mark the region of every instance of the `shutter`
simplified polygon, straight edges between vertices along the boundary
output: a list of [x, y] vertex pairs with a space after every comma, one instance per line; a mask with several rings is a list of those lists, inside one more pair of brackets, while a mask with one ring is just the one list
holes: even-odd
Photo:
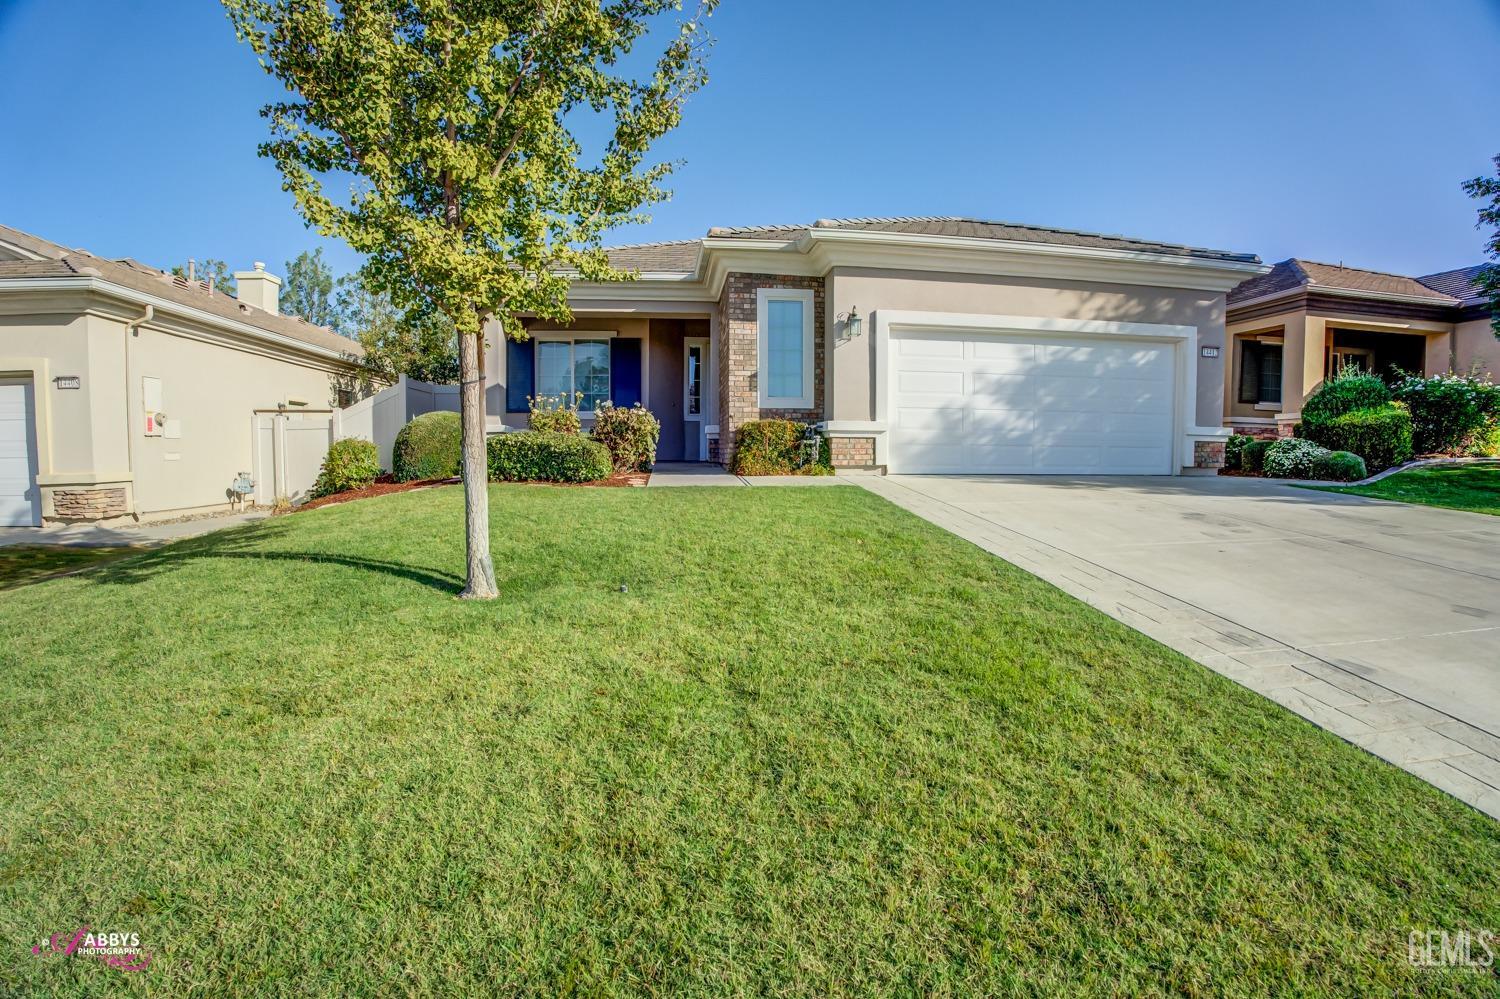
[[506, 413], [527, 413], [530, 408], [529, 397], [534, 394], [534, 341], [529, 338], [521, 342], [506, 337]]
[[642, 402], [642, 362], [641, 339], [615, 337], [610, 340], [610, 354], [611, 402], [618, 407], [629, 407]]
[[1240, 403], [1259, 403], [1259, 393], [1261, 358], [1259, 343], [1247, 341], [1242, 343], [1242, 350], [1238, 397]]

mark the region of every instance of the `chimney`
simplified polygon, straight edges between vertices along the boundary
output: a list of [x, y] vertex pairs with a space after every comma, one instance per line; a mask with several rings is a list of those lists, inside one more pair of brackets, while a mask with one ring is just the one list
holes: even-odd
[[237, 289], [236, 297], [242, 302], [272, 314], [279, 314], [279, 290], [282, 283], [280, 278], [265, 271], [265, 263], [256, 261], [252, 271], [238, 271], [234, 273]]

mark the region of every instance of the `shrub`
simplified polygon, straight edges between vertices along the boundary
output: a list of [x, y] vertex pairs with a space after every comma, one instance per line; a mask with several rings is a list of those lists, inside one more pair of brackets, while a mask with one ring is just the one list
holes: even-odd
[[1412, 422], [1409, 412], [1400, 403], [1389, 403], [1377, 408], [1361, 409], [1342, 414], [1322, 423], [1303, 427], [1307, 438], [1331, 450], [1352, 452], [1363, 458], [1370, 472], [1377, 472], [1411, 459], [1412, 453]]
[[817, 460], [808, 463], [804, 443], [807, 439], [808, 426], [792, 420], [762, 420], [746, 422], [738, 430], [732, 472], [746, 476], [804, 474], [831, 474], [831, 459], [826, 438], [819, 438]]
[[397, 433], [393, 446], [392, 469], [395, 480], [401, 482], [446, 478], [459, 475], [461, 456], [461, 427], [459, 413], [441, 411], [423, 414], [412, 420]]
[[1454, 454], [1464, 453], [1475, 439], [1483, 437], [1500, 422], [1500, 388], [1486, 379], [1450, 374], [1429, 377], [1407, 376], [1395, 386], [1394, 397], [1408, 407], [1412, 417], [1414, 451], [1419, 454], [1441, 453]]
[[1243, 446], [1241, 453], [1241, 471], [1259, 474], [1263, 472], [1263, 465], [1266, 452], [1273, 442], [1268, 440], [1260, 439], [1253, 439]]
[[577, 434], [581, 432], [581, 423], [577, 409], [577, 404], [582, 395], [574, 395], [570, 403], [567, 397], [555, 396], [527, 397], [530, 405], [529, 426], [532, 431]]
[[1266, 475], [1277, 478], [1289, 478], [1304, 479], [1312, 477], [1313, 464], [1323, 456], [1332, 452], [1309, 440], [1298, 438], [1286, 438], [1271, 443], [1264, 453], [1263, 467]]
[[1242, 466], [1242, 456], [1244, 448], [1256, 438], [1248, 435], [1233, 434], [1226, 440], [1225, 451], [1225, 468], [1229, 470], [1240, 470]]
[[1365, 462], [1359, 455], [1346, 451], [1323, 451], [1313, 462], [1311, 472], [1312, 478], [1331, 481], [1356, 481], [1367, 477]]
[[1311, 437], [1307, 432], [1311, 427], [1353, 411], [1380, 407], [1392, 401], [1391, 391], [1379, 377], [1348, 368], [1323, 382], [1301, 406], [1302, 435]]
[[529, 431], [495, 434], [487, 440], [487, 461], [489, 479], [497, 481], [593, 482], [608, 478], [612, 471], [610, 454], [603, 445], [581, 434]]
[[341, 492], [366, 488], [374, 482], [381, 472], [378, 451], [373, 442], [357, 438], [348, 438], [334, 441], [330, 446], [312, 490], [312, 498], [317, 498]]
[[1465, 450], [1467, 455], [1475, 457], [1500, 457], [1500, 423], [1475, 434], [1469, 442]]
[[654, 465], [661, 424], [650, 412], [638, 403], [628, 408], [616, 407], [609, 403], [602, 403], [596, 411], [592, 437], [609, 451], [615, 469], [624, 472], [649, 470]]

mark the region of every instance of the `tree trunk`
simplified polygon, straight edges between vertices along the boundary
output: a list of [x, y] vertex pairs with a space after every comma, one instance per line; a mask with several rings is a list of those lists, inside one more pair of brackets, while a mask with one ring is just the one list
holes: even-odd
[[466, 585], [459, 597], [468, 599], [490, 599], [499, 596], [490, 551], [485, 424], [484, 374], [481, 351], [483, 325], [476, 334], [461, 333], [459, 337], [462, 473], [465, 496], [466, 528]]

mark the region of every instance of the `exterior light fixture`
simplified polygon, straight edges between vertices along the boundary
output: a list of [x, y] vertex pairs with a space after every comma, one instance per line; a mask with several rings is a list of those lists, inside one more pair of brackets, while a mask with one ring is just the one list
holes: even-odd
[[861, 335], [862, 329], [862, 319], [857, 312], [857, 308], [851, 307], [851, 308], [845, 319], [845, 336], [849, 339], [855, 338]]

